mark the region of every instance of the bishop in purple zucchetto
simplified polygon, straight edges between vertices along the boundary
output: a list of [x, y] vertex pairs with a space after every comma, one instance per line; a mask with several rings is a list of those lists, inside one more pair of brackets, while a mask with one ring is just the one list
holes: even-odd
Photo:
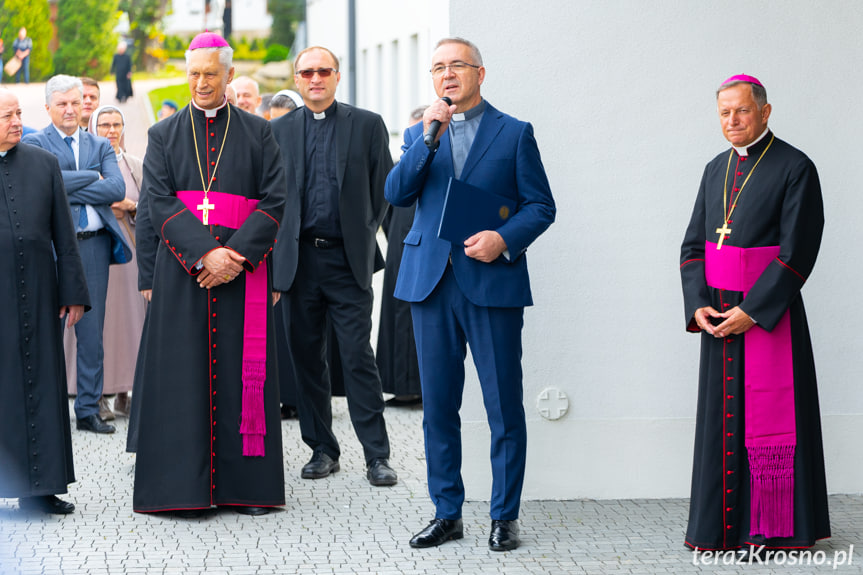
[[218, 34], [213, 32], [205, 31], [194, 37], [189, 46], [189, 51], [204, 48], [211, 48], [226, 47], [230, 45], [223, 37]]
[[722, 82], [721, 86], [737, 82], [744, 82], [756, 85], [763, 87], [763, 85], [756, 77], [744, 74], [738, 74], [740, 75], [735, 75]]

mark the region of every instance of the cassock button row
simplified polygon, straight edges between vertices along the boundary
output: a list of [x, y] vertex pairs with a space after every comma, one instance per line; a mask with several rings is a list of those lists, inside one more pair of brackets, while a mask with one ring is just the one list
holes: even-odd
[[212, 146], [211, 151], [215, 152], [217, 150], [215, 149], [217, 148], [213, 147]]
[[214, 133], [210, 133], [210, 136], [213, 137], [216, 135]]
[[727, 454], [725, 455], [729, 456], [733, 455], [733, 452], [731, 451], [729, 451], [725, 453]]
[[733, 417], [733, 414], [727, 414], [726, 417], [729, 418]]
[[729, 475], [733, 474], [733, 471], [729, 470], [728, 472], [727, 470], [727, 475]]
[[731, 493], [732, 491], [732, 489], [726, 489], [726, 493]]

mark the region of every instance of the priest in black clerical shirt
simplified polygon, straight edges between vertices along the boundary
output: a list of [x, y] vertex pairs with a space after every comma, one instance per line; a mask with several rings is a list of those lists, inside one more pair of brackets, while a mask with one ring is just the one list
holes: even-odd
[[311, 47], [300, 53], [294, 61], [295, 81], [306, 106], [271, 122], [285, 162], [290, 195], [298, 195], [302, 208], [299, 214], [286, 211], [274, 254], [275, 288], [285, 293], [289, 301], [282, 305], [295, 372], [298, 395], [298, 413], [303, 440], [312, 450], [312, 456], [301, 472], [302, 478], [319, 479], [339, 470], [340, 445], [332, 431], [331, 392], [324, 355], [326, 317], [331, 320], [343, 371], [345, 392], [354, 429], [364, 451], [367, 478], [372, 485], [385, 486], [397, 483], [397, 475], [389, 465], [390, 448], [383, 414], [384, 406], [381, 384], [370, 342], [372, 303], [372, 274], [384, 265], [375, 237], [386, 206], [383, 196], [385, 178], [392, 166], [387, 128], [379, 115], [335, 101], [335, 92], [340, 77], [337, 58], [327, 48]]
[[707, 164], [680, 254], [687, 331], [701, 334], [701, 354], [691, 501], [685, 544], [698, 550], [734, 549], [750, 545], [771, 548], [802, 548], [830, 535], [825, 474], [815, 369], [801, 288], [813, 269], [821, 241], [824, 218], [819, 176], [811, 159], [769, 131], [767, 123], [772, 110], [762, 83], [752, 76], [736, 75], [721, 83], [716, 95], [722, 132], [732, 146]]

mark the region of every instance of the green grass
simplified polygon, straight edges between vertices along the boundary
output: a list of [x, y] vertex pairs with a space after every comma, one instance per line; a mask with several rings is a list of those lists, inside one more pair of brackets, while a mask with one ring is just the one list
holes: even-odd
[[154, 115], [154, 119], [158, 119], [155, 116], [161, 108], [163, 99], [172, 99], [178, 106], [181, 110], [190, 101], [191, 97], [188, 84], [184, 82], [178, 84], [157, 89], [150, 91], [148, 95]]

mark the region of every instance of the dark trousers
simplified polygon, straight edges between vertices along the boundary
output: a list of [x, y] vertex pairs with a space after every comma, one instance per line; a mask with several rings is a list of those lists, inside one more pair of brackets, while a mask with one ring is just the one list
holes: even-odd
[[288, 294], [290, 316], [284, 318], [288, 329], [298, 395], [297, 406], [302, 437], [305, 443], [315, 451], [321, 451], [337, 460], [340, 454], [338, 442], [332, 431], [331, 390], [326, 361], [326, 316], [329, 315], [338, 345], [350, 417], [357, 436], [363, 447], [366, 461], [389, 457], [389, 441], [383, 416], [384, 404], [380, 380], [370, 342], [373, 293], [371, 288], [361, 289], [353, 276], [342, 247], [322, 249], [300, 241], [298, 269], [292, 288]]
[[523, 324], [523, 308], [493, 308], [474, 305], [462, 293], [449, 265], [440, 283], [425, 301], [411, 304], [420, 370], [424, 415], [423, 424], [426, 452], [429, 492], [436, 509], [436, 518], [459, 519], [465, 495], [461, 474], [462, 445], [459, 411], [461, 406], [464, 385], [466, 344], [470, 346], [480, 382], [491, 435], [491, 463], [493, 479], [490, 509], [491, 519], [513, 520], [518, 518], [525, 467], [527, 438], [523, 398], [521, 359], [522, 354], [521, 335]]
[[85, 273], [91, 304], [91, 308], [74, 327], [77, 340], [77, 396], [73, 406], [78, 419], [99, 413], [98, 402], [102, 394], [104, 375], [103, 331], [111, 252], [111, 235], [106, 233], [91, 238], [77, 241]]

